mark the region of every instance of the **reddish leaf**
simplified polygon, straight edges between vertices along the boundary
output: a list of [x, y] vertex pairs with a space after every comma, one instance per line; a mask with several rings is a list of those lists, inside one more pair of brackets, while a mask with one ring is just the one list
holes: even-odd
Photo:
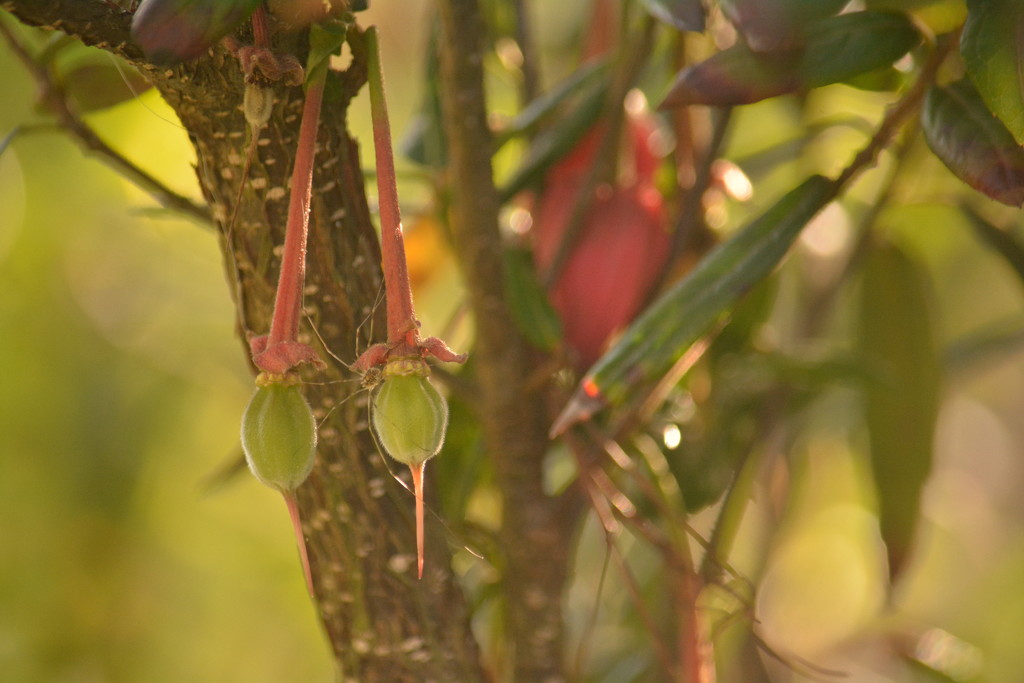
[[262, 0], [143, 0], [134, 16], [131, 30], [132, 36], [153, 63], [163, 65], [171, 65], [198, 57], [249, 17]]
[[813, 22], [834, 15], [847, 4], [849, 0], [721, 0], [722, 10], [744, 37], [748, 46], [756, 52], [767, 52], [794, 48], [803, 43], [807, 27]]
[[926, 140], [933, 151], [954, 174], [970, 186], [1000, 202], [1013, 206], [1024, 205], [1024, 151], [1001, 122], [992, 115], [969, 80], [964, 79], [944, 87], [932, 87], [927, 94], [922, 115], [922, 123]]
[[[668, 253], [668, 235], [664, 228], [664, 211], [661, 196], [652, 185], [613, 188], [611, 196], [598, 198], [590, 208], [583, 229], [560, 276], [551, 291], [551, 303], [562, 319], [566, 343], [578, 354], [581, 367], [588, 367], [600, 356], [609, 337], [617, 330], [624, 328], [637, 314]], [[571, 183], [553, 185], [545, 193], [535, 217], [537, 232], [536, 258], [542, 268], [550, 264], [573, 206], [578, 185]]]
[[720, 105], [737, 105], [751, 103], [786, 93], [809, 89], [841, 81], [890, 64], [905, 54], [921, 39], [909, 19], [902, 15], [877, 12], [858, 12], [816, 21], [808, 30], [807, 41], [800, 51], [756, 53], [744, 44], [738, 44], [682, 71], [661, 104], [662, 108], [693, 104]]
[[969, 0], [968, 6], [969, 11], [961, 42], [961, 50], [968, 73], [988, 108], [999, 118], [1019, 143], [1024, 144], [1024, 4], [1019, 0]]
[[[625, 326], [636, 316], [667, 256], [669, 244], [662, 197], [651, 181], [659, 161], [649, 142], [653, 129], [651, 123], [639, 117], [631, 117], [627, 123], [628, 144], [624, 146], [623, 161], [629, 165], [635, 182], [599, 191], [586, 211], [581, 232], [561, 272], [550, 290], [551, 303], [561, 319], [566, 343], [575, 351], [581, 368], [588, 367], [600, 356], [609, 337]], [[569, 225], [579, 193], [596, 155], [601, 132], [594, 128], [548, 174], [546, 185], [534, 211], [534, 257], [539, 269], [544, 272], [551, 267]]]

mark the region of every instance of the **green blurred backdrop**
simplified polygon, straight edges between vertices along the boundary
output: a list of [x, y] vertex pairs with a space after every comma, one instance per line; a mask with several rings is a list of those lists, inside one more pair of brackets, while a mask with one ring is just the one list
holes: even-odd
[[[35, 132], [21, 136], [0, 158], [0, 681], [89, 683], [111, 681], [329, 681], [334, 675], [313, 607], [305, 594], [290, 527], [280, 498], [245, 476], [210, 492], [203, 482], [238, 456], [238, 420], [251, 389], [213, 232], [155, 209], [147, 197], [58, 132]], [[900, 616], [882, 616], [883, 568], [862, 449], [852, 426], [850, 396], [839, 389], [818, 403], [806, 419], [809, 427], [792, 455], [794, 498], [784, 507], [763, 491], [750, 510], [734, 564], [763, 576], [757, 605], [763, 633], [773, 646], [810, 658], [841, 643], [849, 681], [938, 680], [922, 671], [882, 666], [893, 655], [871, 634], [906, 628], [911, 648], [931, 645], [965, 680], [1024, 681], [1024, 366], [1019, 341], [1023, 324], [1021, 283], [995, 255], [978, 244], [966, 222], [942, 200], [944, 189], [959, 187], [936, 162], [923, 160], [907, 201], [885, 212], [885, 233], [926, 263], [939, 305], [940, 336], [947, 360], [934, 471], [925, 494], [920, 550], [895, 596]], [[185, 195], [197, 196], [186, 135], [154, 92], [88, 118], [111, 145]], [[426, 6], [374, 9], [364, 19], [381, 24], [395, 127], [401, 131], [419, 99]], [[630, 681], [629, 643], [642, 636], [620, 594], [605, 595], [601, 627], [594, 635], [594, 680]], [[739, 158], [793, 133], [785, 103], [769, 102], [740, 111], [729, 153]], [[0, 48], [0, 134], [41, 120], [33, 109], [35, 86], [7, 51]], [[558, 61], [571, 54], [580, 8], [553, 2], [537, 21], [551, 80], [565, 71]], [[568, 597], [569, 618], [579, 633], [586, 630], [603, 553], [600, 536], [589, 526], [581, 542], [579, 581]], [[876, 116], [882, 105], [870, 95], [837, 85], [823, 90], [807, 108], [818, 118], [851, 111]], [[794, 281], [827, 266], [834, 249], [821, 231], [806, 235], [791, 266]], [[853, 132], [816, 142], [820, 166], [832, 172], [863, 139]], [[988, 329], [1003, 343], [995, 353], [956, 356], [964, 341]], [[768, 175], [756, 189], [761, 207], [793, 180], [792, 172]], [[422, 297], [450, 303], [457, 277], [448, 269]], [[787, 306], [796, 306], [784, 280], [774, 331], [784, 337]], [[878, 180], [870, 174], [852, 192], [868, 201]], [[442, 324], [451, 310], [441, 303], [423, 316]], [[367, 131], [366, 106], [356, 105], [355, 130]], [[778, 666], [778, 679], [803, 678]], [[781, 523], [769, 545], [765, 530]]]

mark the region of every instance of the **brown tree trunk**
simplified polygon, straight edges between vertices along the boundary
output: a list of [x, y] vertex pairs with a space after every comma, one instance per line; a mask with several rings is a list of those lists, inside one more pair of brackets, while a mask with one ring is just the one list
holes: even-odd
[[475, 315], [477, 340], [474, 349], [486, 449], [494, 462], [503, 504], [500, 540], [503, 553], [503, 586], [508, 646], [511, 653], [511, 679], [518, 682], [564, 680], [564, 629], [562, 603], [571, 557], [571, 537], [579, 519], [580, 499], [574, 487], [561, 496], [548, 496], [543, 489], [543, 463], [550, 444], [545, 383], [537, 381], [536, 367], [542, 364], [521, 335], [505, 302], [502, 253], [498, 222], [500, 203], [491, 174], [492, 141], [488, 127], [483, 78], [483, 40], [485, 30], [477, 0], [441, 0], [441, 95], [450, 162], [453, 236], [470, 294], [470, 305]]
[[[358, 379], [333, 360], [325, 372], [307, 376], [307, 397], [321, 423], [316, 467], [297, 493], [319, 610], [344, 681], [475, 681], [484, 680], [464, 598], [451, 573], [445, 543], [431, 543], [423, 581], [416, 581], [412, 498], [392, 477], [369, 432], [365, 392], [359, 393]], [[236, 59], [219, 46], [198, 61], [171, 69], [152, 68], [129, 39], [130, 14], [100, 0], [7, 0], [0, 5], [28, 24], [60, 30], [125, 57], [151, 79], [182, 120], [196, 151], [199, 185], [221, 232], [227, 273], [237, 302], [242, 333], [264, 334], [269, 326], [279, 263], [275, 246], [282, 244], [288, 200], [287, 189], [303, 103], [301, 88], [275, 87], [276, 104], [272, 118], [262, 135], [231, 235], [223, 231], [238, 191], [249, 138], [241, 108], [243, 81]], [[383, 310], [373, 310], [381, 284], [379, 247], [367, 204], [357, 146], [345, 127], [348, 103], [365, 81], [365, 62], [357, 38], [351, 68], [329, 78], [316, 156], [306, 284], [306, 311], [330, 352], [350, 362], [384, 330]], [[305, 59], [304, 35], [279, 36], [274, 48]], [[439, 525], [427, 533], [438, 539], [445, 537]]]

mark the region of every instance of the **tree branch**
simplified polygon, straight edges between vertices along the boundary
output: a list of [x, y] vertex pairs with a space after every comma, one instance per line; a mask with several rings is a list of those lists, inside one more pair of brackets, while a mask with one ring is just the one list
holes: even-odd
[[[409, 501], [404, 488], [394, 481], [374, 443], [366, 421], [366, 394], [339, 395], [338, 387], [352, 386], [350, 372], [336, 363], [303, 388], [320, 424], [316, 466], [295, 496], [307, 544], [317, 606], [339, 667], [346, 679], [386, 683], [429, 680], [482, 681], [483, 677], [465, 602], [450, 569], [445, 545], [437, 543], [422, 582], [415, 581]], [[196, 151], [196, 171], [204, 199], [222, 228], [233, 204], [238, 201], [236, 230], [220, 232], [229, 280], [235, 284], [242, 331], [268, 329], [280, 256], [274, 248], [283, 241], [290, 170], [296, 153], [303, 90], [276, 83], [269, 88], [275, 104], [252, 161], [252, 180], [239, 189], [246, 147], [242, 73], [234, 56], [218, 45], [197, 60], [169, 69], [153, 69], [129, 39], [131, 14], [99, 0], [0, 0], [0, 5], [27, 24], [65, 31], [86, 43], [123, 55], [146, 73], [181, 120]], [[371, 315], [381, 279], [379, 246], [367, 204], [356, 142], [349, 135], [346, 121], [348, 104], [365, 82], [365, 52], [359, 39], [350, 40], [353, 61], [345, 72], [329, 74], [319, 135], [311, 210], [304, 319], [317, 326], [322, 342], [338, 356], [355, 357], [358, 347], [372, 342], [365, 330], [383, 331], [383, 324], [361, 326]], [[275, 34], [274, 49], [304, 60], [309, 45], [305, 32]], [[427, 531], [442, 536], [438, 524]]]
[[78, 39], [86, 45], [98, 47], [119, 55], [133, 62], [145, 61], [141, 49], [131, 41], [130, 32], [132, 13], [100, 0], [0, 0], [0, 9], [11, 13], [26, 25], [47, 29], [58, 30]]
[[57, 118], [58, 126], [76, 138], [85, 149], [93, 152], [164, 207], [191, 217], [208, 225], [212, 219], [208, 210], [172, 190], [105, 143], [93, 129], [82, 119], [69, 102], [66, 91], [57, 83], [49, 69], [37, 61], [4, 23], [0, 21], [0, 33], [10, 49], [30, 73], [40, 88], [42, 104]]
[[549, 445], [542, 389], [525, 384], [537, 362], [513, 321], [505, 301], [502, 252], [498, 220], [500, 201], [493, 182], [491, 163], [492, 140], [487, 124], [480, 41], [484, 31], [477, 0], [440, 0], [439, 5], [442, 28], [441, 50], [442, 106], [450, 161], [453, 239], [467, 281], [476, 327], [475, 361], [480, 386], [485, 446], [494, 460], [503, 501], [501, 543], [505, 556], [503, 576], [507, 623], [506, 634], [513, 647], [511, 680], [534, 681], [563, 678], [564, 627], [561, 608], [570, 555], [570, 534], [576, 524], [579, 506], [575, 489], [565, 501], [550, 497], [543, 492], [542, 464]]

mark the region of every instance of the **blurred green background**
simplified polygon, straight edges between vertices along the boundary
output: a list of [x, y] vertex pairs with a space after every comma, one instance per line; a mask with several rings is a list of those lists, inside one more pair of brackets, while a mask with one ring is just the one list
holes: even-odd
[[[333, 678], [329, 654], [303, 584], [288, 520], [279, 497], [245, 476], [211, 492], [203, 482], [237, 456], [238, 421], [251, 389], [213, 232], [155, 209], [147, 197], [58, 132], [24, 133], [0, 157], [0, 681], [88, 683], [106, 681], [327, 681]], [[881, 219], [885, 234], [925, 264], [935, 293], [940, 340], [946, 362], [934, 470], [926, 490], [919, 550], [893, 598], [897, 611], [885, 611], [884, 567], [851, 393], [841, 388], [822, 395], [803, 419], [804, 429], [790, 457], [793, 498], [775, 501], [766, 485], [751, 504], [733, 564], [761, 580], [757, 606], [762, 635], [773, 647], [814, 662], [841, 667], [852, 681], [946, 680], [899, 662], [888, 634], [905, 630], [914, 657], [939, 663], [953, 679], [1014, 683], [1024, 679], [1024, 373], [1020, 342], [1023, 325], [1021, 280], [975, 238], [967, 222], [947, 201], [960, 187], [936, 160], [920, 153], [903, 185], [905, 194]], [[592, 680], [634, 681], [630, 649], [645, 638], [620, 591], [605, 590], [598, 630], [588, 631], [603, 559], [603, 542], [592, 523], [581, 537], [578, 580], [566, 601], [574, 636], [590, 638]], [[187, 136], [153, 92], [87, 118], [111, 145], [182, 193], [198, 198]], [[394, 127], [402, 131], [420, 99], [426, 3], [372, 8], [363, 22], [381, 24]], [[799, 301], [800, 282], [835, 267], [854, 219], [836, 208], [824, 229], [809, 229], [783, 275], [778, 309], [765, 333], [786, 350], [786, 322]], [[799, 129], [788, 104], [772, 101], [739, 111], [728, 153], [740, 159], [787, 138]], [[537, 25], [548, 84], [568, 71], [583, 3], [540, 3]], [[35, 85], [6, 49], [0, 49], [0, 134], [42, 120], [34, 109]], [[817, 91], [804, 110], [817, 120], [853, 113], [875, 121], [887, 100], [841, 85]], [[445, 324], [457, 282], [451, 260], [435, 259], [439, 270], [420, 291], [427, 330]], [[833, 173], [864, 139], [853, 129], [824, 135], [802, 157]], [[763, 208], [796, 178], [792, 163], [759, 177], [753, 205]], [[872, 173], [853, 188], [852, 201], [870, 201], [880, 180]], [[977, 334], [992, 332], [994, 352], [963, 354]], [[499, 69], [490, 69], [498, 109], [510, 99]], [[360, 102], [353, 115], [357, 136], [368, 140], [368, 112]], [[1018, 213], [991, 209], [1019, 237], [1024, 233]], [[639, 554], [638, 574], [656, 594], [657, 575]], [[774, 662], [777, 680], [805, 679]], [[730, 225], [752, 208], [731, 207]], [[711, 607], [729, 597], [708, 595]]]

